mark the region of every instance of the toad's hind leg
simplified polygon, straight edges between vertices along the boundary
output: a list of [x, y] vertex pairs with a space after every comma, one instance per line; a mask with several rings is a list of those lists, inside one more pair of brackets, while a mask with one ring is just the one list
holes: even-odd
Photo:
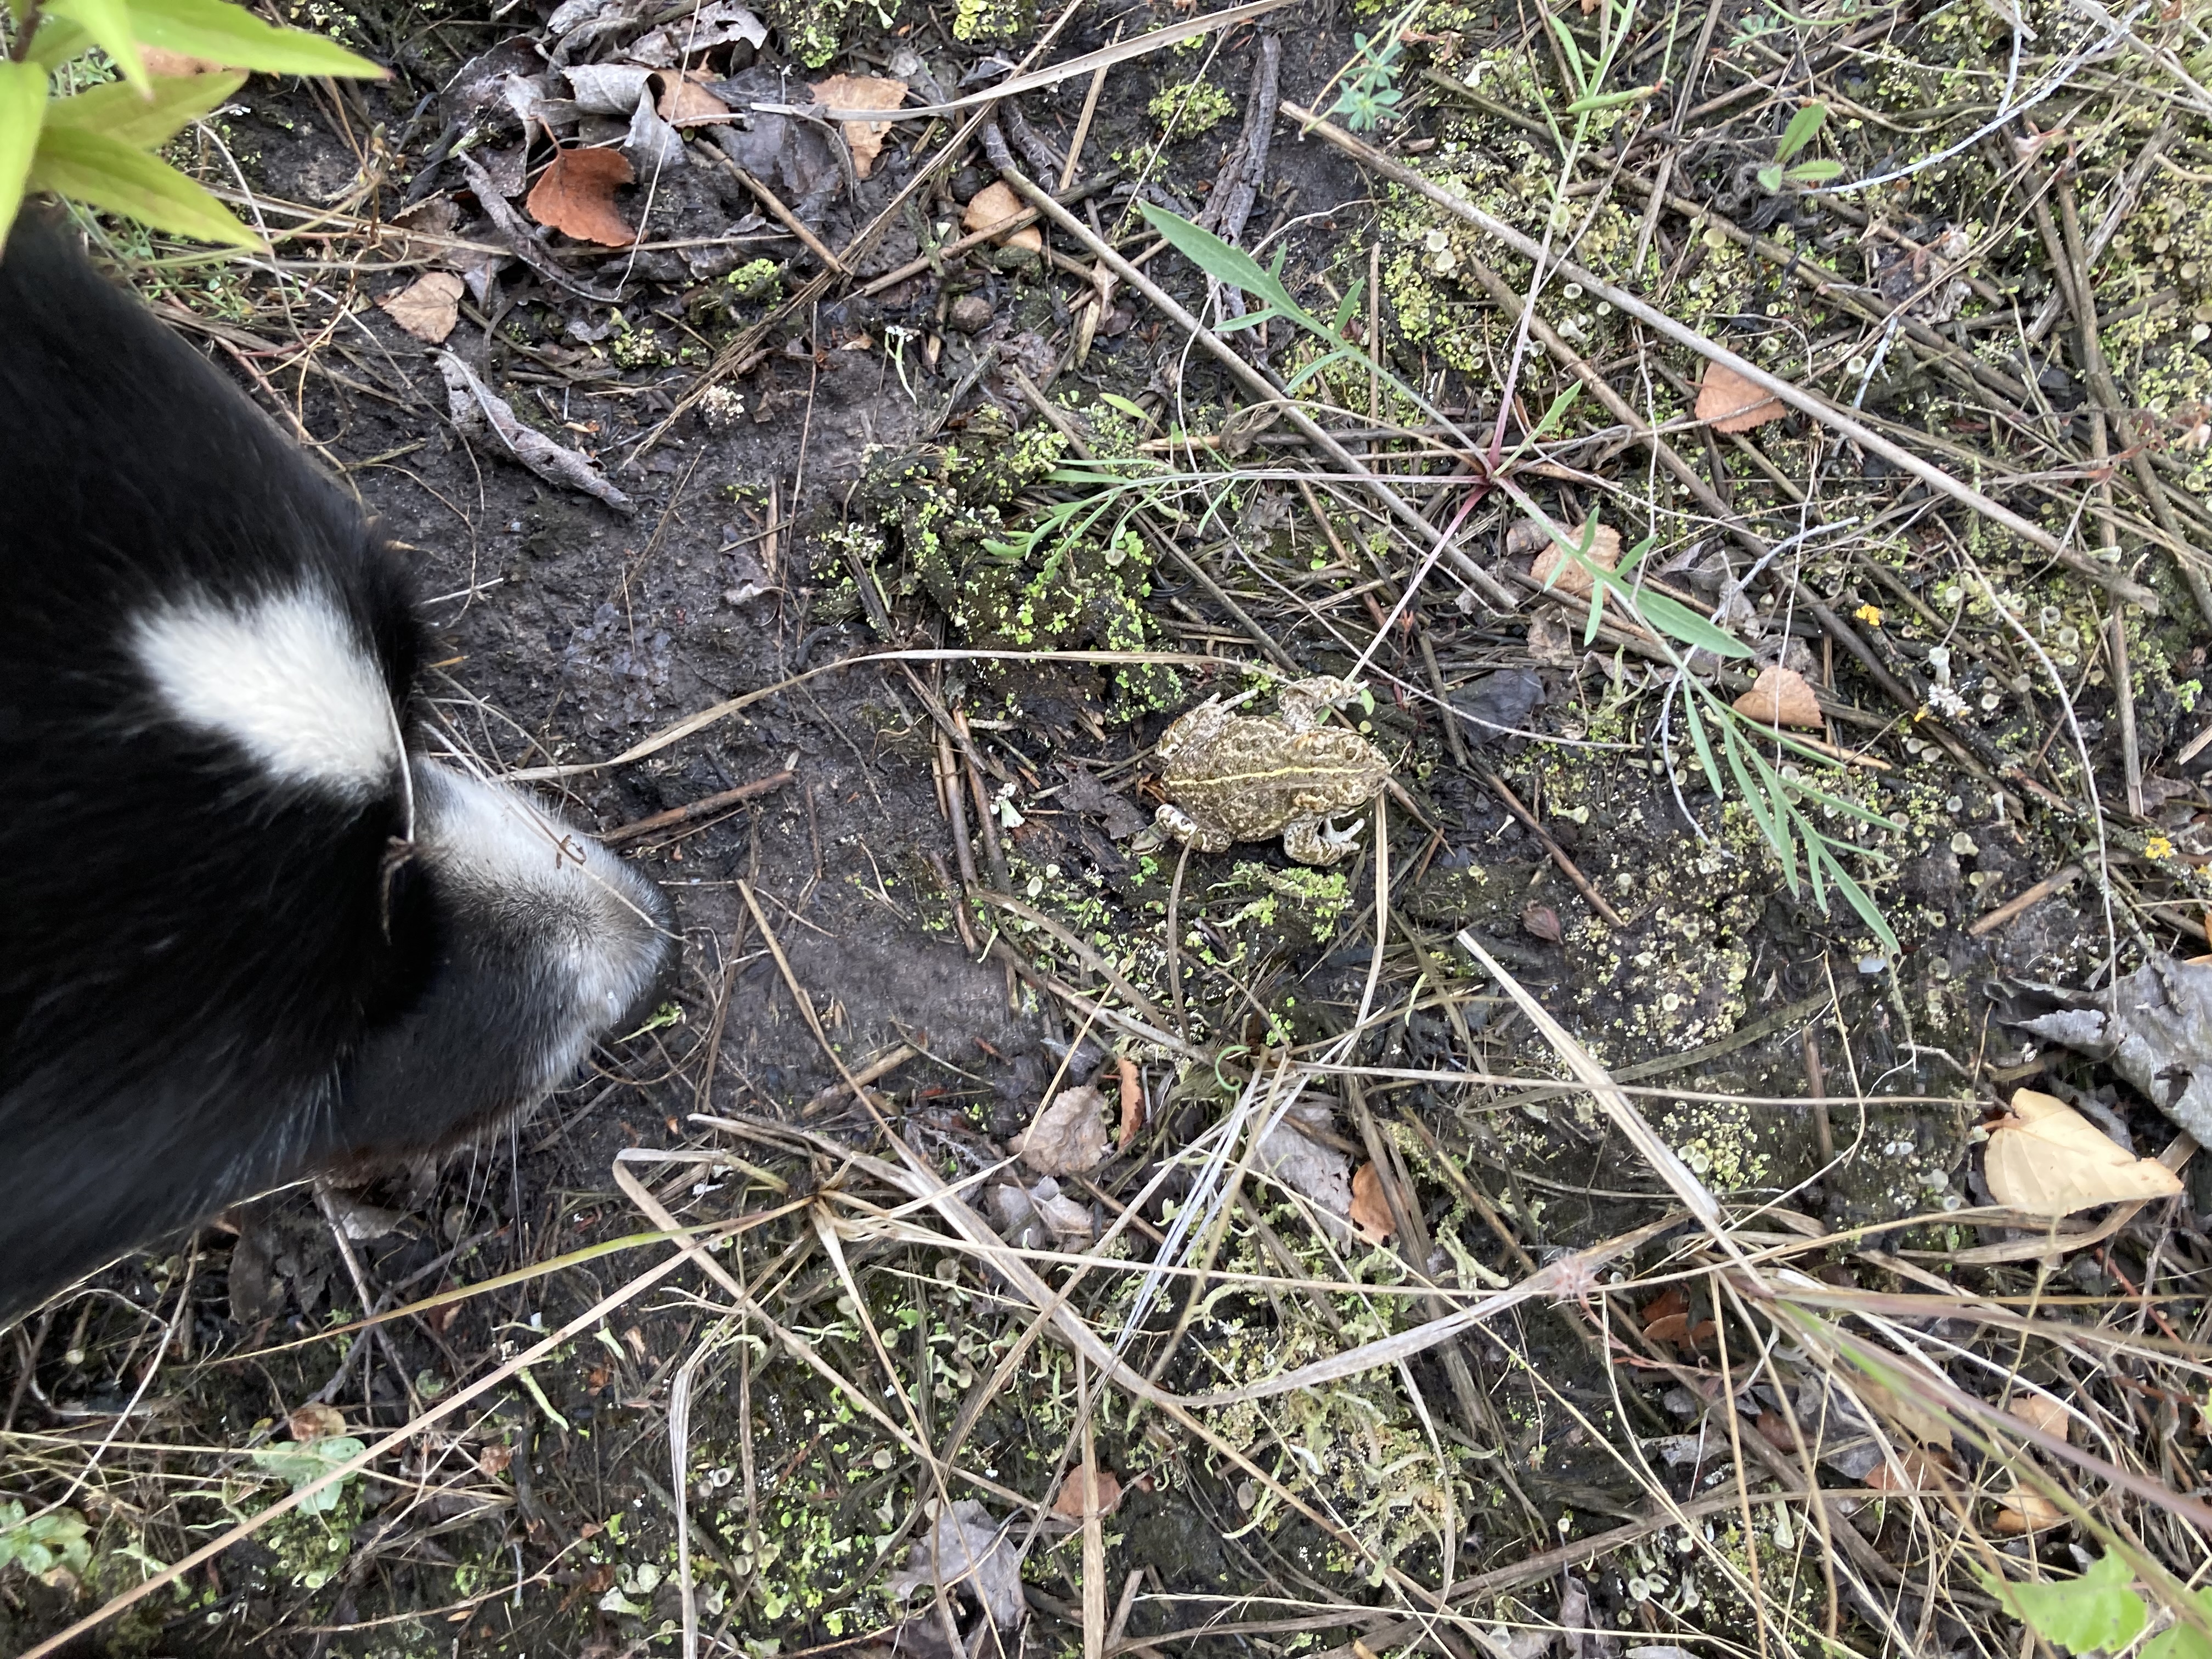
[[1338, 863], [1356, 849], [1356, 830], [1338, 830], [1328, 817], [1297, 820], [1286, 826], [1283, 833], [1284, 847], [1290, 858], [1301, 863], [1324, 866]]

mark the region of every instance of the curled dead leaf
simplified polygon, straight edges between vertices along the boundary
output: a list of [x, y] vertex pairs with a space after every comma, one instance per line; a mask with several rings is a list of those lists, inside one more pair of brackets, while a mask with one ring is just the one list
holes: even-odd
[[[895, 110], [899, 108], [908, 89], [907, 82], [880, 76], [859, 76], [840, 74], [811, 84], [816, 101], [837, 110]], [[840, 122], [853, 155], [855, 172], [860, 179], [867, 179], [892, 125], [889, 121]]]
[[696, 70], [678, 75], [670, 71], [653, 77], [659, 88], [656, 107], [659, 118], [669, 125], [679, 129], [733, 121], [736, 118], [731, 108], [701, 83], [714, 78]]
[[1361, 1240], [1377, 1246], [1388, 1242], [1394, 1230], [1394, 1223], [1377, 1166], [1371, 1162], [1364, 1164], [1352, 1175], [1348, 1217]]
[[1800, 673], [1778, 665], [1770, 665], [1761, 670], [1750, 690], [1735, 701], [1734, 708], [1747, 718], [1769, 725], [1820, 729], [1826, 724], [1815, 692]]
[[1127, 1054], [1117, 1058], [1118, 1088], [1120, 1102], [1120, 1118], [1115, 1145], [1117, 1151], [1126, 1150], [1142, 1129], [1146, 1120], [1146, 1104], [1139, 1069], [1134, 1060]]
[[2135, 1157], [2059, 1099], [2033, 1091], [2021, 1090], [2013, 1097], [2010, 1115], [1990, 1130], [1984, 1170], [1992, 1194], [2002, 1205], [2033, 1214], [2057, 1218], [2107, 1203], [2172, 1197], [2184, 1190], [2178, 1176], [2157, 1159]]
[[614, 191], [634, 181], [634, 168], [618, 150], [573, 147], [562, 149], [544, 170], [526, 200], [526, 211], [540, 224], [577, 239], [611, 247], [627, 246], [635, 241], [635, 234], [614, 206]]
[[487, 1477], [496, 1477], [505, 1473], [512, 1464], [515, 1449], [513, 1445], [501, 1442], [486, 1443], [479, 1451], [477, 1463], [480, 1472]]
[[1785, 404], [1734, 370], [1716, 362], [1708, 361], [1702, 374], [1695, 408], [1696, 419], [1711, 423], [1716, 431], [1729, 434], [1745, 432], [1787, 414]]
[[406, 288], [376, 301], [402, 330], [416, 338], [433, 344], [441, 343], [457, 325], [459, 301], [465, 289], [461, 276], [451, 272], [433, 270]]
[[1899, 1452], [1894, 1462], [1886, 1459], [1877, 1464], [1865, 1475], [1864, 1485], [1877, 1490], [1896, 1492], [1938, 1492], [1948, 1489], [1950, 1474], [1955, 1472], [1955, 1464], [1948, 1453], [1916, 1448], [1905, 1448]]
[[2072, 1419], [2063, 1403], [2046, 1395], [2024, 1392], [2015, 1396], [2006, 1407], [2008, 1412], [2021, 1421], [2044, 1432], [2070, 1441], [2071, 1437]]
[[1085, 1173], [1104, 1161], [1110, 1149], [1103, 1115], [1103, 1097], [1095, 1086], [1063, 1089], [1036, 1114], [1029, 1128], [1009, 1143], [1028, 1168], [1042, 1175], [1057, 1176]]
[[[1559, 592], [1585, 599], [1592, 594], [1595, 584], [1590, 573], [1545, 532], [1545, 541], [1532, 566], [1532, 577]], [[1603, 524], [1595, 526], [1590, 548], [1582, 557], [1608, 572], [1617, 568], [1622, 546], [1619, 531]]]
[[347, 1431], [343, 1413], [328, 1404], [311, 1402], [296, 1408], [288, 1415], [288, 1427], [294, 1441], [307, 1443], [342, 1436]]
[[[1085, 1513], [1085, 1484], [1082, 1469], [1074, 1469], [1065, 1477], [1053, 1506], [1053, 1513], [1067, 1519], [1081, 1520]], [[1097, 1513], [1102, 1516], [1112, 1513], [1117, 1507], [1122, 1493], [1121, 1483], [1112, 1472], [1099, 1468], [1094, 1475], [1097, 1495]]]
[[1525, 905], [1520, 919], [1522, 928], [1534, 937], [1552, 943], [1562, 943], [1563, 931], [1558, 914], [1553, 907], [1531, 900]]
[[2067, 1516], [2040, 1492], [2027, 1487], [2020, 1487], [2008, 1495], [1996, 1499], [1990, 1520], [1991, 1530], [1998, 1534], [2016, 1535], [2047, 1530], [2065, 1523]]
[[[975, 194], [963, 213], [962, 229], [970, 234], [992, 230], [1024, 212], [1024, 205], [1011, 187], [1002, 181], [994, 181]], [[1002, 245], [1042, 252], [1044, 244], [1042, 231], [1033, 224], [998, 235], [994, 239]]]

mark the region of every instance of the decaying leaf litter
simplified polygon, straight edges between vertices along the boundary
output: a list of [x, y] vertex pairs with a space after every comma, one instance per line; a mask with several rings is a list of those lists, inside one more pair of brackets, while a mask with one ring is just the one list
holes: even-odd
[[[97, 1619], [91, 1651], [458, 1653], [896, 1650], [1510, 1654], [2198, 1652], [2206, 1641], [2203, 1180], [2189, 1133], [2207, 1054], [2204, 454], [2212, 430], [2212, 51], [2188, 7], [1316, 7], [1052, 11], [568, 3], [316, 18], [401, 72], [373, 89], [253, 83], [179, 155], [272, 241], [246, 270], [100, 227], [104, 251], [347, 477], [421, 560], [442, 653], [425, 717], [456, 751], [556, 787], [673, 888], [688, 949], [666, 1008], [501, 1147], [363, 1192], [279, 1195], [112, 1273], [14, 1335], [0, 1490], [0, 1624], [14, 1652]], [[1217, 854], [1165, 836], [1158, 739], [1208, 697], [1236, 704], [1235, 753], [1315, 787], [1273, 720], [1280, 686], [1322, 674], [1363, 688], [1334, 717], [1390, 763], [1337, 862], [1295, 860], [1286, 811], [1220, 763], [1176, 775], [1183, 808], [1241, 836]]]

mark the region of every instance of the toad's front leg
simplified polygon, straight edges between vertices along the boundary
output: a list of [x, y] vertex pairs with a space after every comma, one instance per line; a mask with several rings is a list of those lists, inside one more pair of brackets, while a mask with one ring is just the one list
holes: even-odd
[[1232, 838], [1218, 827], [1202, 823], [1171, 802], [1163, 804], [1156, 810], [1155, 823], [1161, 830], [1177, 842], [1184, 843], [1201, 853], [1217, 853], [1227, 850], [1233, 843]]

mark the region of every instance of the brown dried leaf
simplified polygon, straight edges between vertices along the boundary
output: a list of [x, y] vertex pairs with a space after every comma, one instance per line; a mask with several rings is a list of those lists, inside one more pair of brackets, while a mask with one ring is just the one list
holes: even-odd
[[573, 147], [561, 149], [534, 185], [525, 204], [531, 216], [540, 224], [577, 239], [611, 247], [628, 246], [635, 241], [635, 234], [615, 208], [614, 190], [634, 180], [635, 173], [629, 161], [613, 149]]
[[[963, 212], [962, 228], [970, 234], [993, 229], [1024, 211], [1024, 204], [1010, 186], [1002, 181], [994, 181], [976, 193]], [[1044, 244], [1042, 231], [1032, 224], [994, 237], [1000, 244], [1042, 252]]]
[[[840, 74], [811, 85], [816, 101], [840, 110], [896, 110], [909, 89], [904, 82], [876, 76], [859, 76]], [[858, 178], [866, 179], [892, 126], [889, 121], [840, 122], [851, 149]]]
[[1348, 1217], [1362, 1241], [1377, 1246], [1388, 1242], [1394, 1230], [1394, 1223], [1377, 1166], [1371, 1162], [1363, 1164], [1352, 1178]]
[[296, 1408], [289, 1414], [288, 1426], [294, 1441], [307, 1443], [342, 1436], [346, 1432], [346, 1425], [342, 1413], [330, 1405], [312, 1402]]
[[[1584, 598], [1591, 596], [1595, 581], [1589, 572], [1547, 535], [1545, 544], [1534, 562], [1531, 574], [1537, 581], [1548, 584], [1554, 592]], [[1620, 535], [1614, 527], [1601, 524], [1595, 530], [1591, 548], [1583, 556], [1591, 563], [1610, 572], [1617, 568], [1621, 549]], [[1579, 532], [1571, 529], [1569, 533], [1579, 541]]]
[[1520, 919], [1522, 928], [1534, 937], [1552, 943], [1562, 943], [1563, 931], [1558, 914], [1553, 907], [1531, 900], [1524, 908]]
[[1985, 1158], [1985, 1177], [1998, 1203], [2033, 1214], [2057, 1218], [2106, 1203], [2148, 1200], [2174, 1196], [2184, 1189], [2178, 1176], [2155, 1158], [2136, 1158], [2059, 1099], [2024, 1089], [2013, 1097], [2010, 1116], [1991, 1129]]
[[1754, 1429], [1770, 1445], [1786, 1452], [1796, 1450], [1797, 1443], [1788, 1420], [1777, 1412], [1768, 1410], [1761, 1412], [1753, 1423]]
[[1686, 1345], [1690, 1338], [1690, 1322], [1686, 1314], [1678, 1312], [1664, 1316], [1647, 1323], [1644, 1328], [1645, 1335], [1652, 1341], [1674, 1345]]
[[516, 1448], [506, 1443], [491, 1443], [484, 1445], [478, 1453], [477, 1463], [480, 1472], [487, 1477], [495, 1477], [505, 1473], [513, 1462]]
[[1117, 1151], [1126, 1150], [1142, 1129], [1146, 1119], [1146, 1105], [1138, 1066], [1132, 1058], [1123, 1054], [1117, 1059], [1120, 1119], [1115, 1145]]
[[447, 271], [431, 271], [408, 287], [376, 301], [405, 332], [430, 344], [442, 343], [457, 325], [459, 302], [465, 288], [460, 276]]
[[678, 129], [733, 121], [736, 118], [730, 106], [701, 84], [715, 77], [694, 70], [679, 76], [670, 72], [653, 77], [660, 86], [655, 109], [662, 120]]
[[2040, 1492], [2027, 1487], [2021, 1487], [2007, 1496], [1997, 1499], [1990, 1522], [1992, 1532], [2012, 1535], [2044, 1531], [2064, 1524], [2068, 1516]]
[[1745, 432], [1784, 416], [1788, 410], [1783, 403], [1732, 369], [1710, 360], [1704, 368], [1695, 408], [1696, 419], [1711, 423], [1716, 431], [1729, 434]]
[[[1085, 1486], [1082, 1470], [1077, 1469], [1066, 1475], [1052, 1509], [1054, 1513], [1065, 1518], [1079, 1521], [1084, 1517]], [[1113, 1473], [1101, 1468], [1094, 1473], [1098, 1515], [1111, 1514], [1117, 1507], [1122, 1494], [1121, 1484]]]
[[1103, 1097], [1095, 1086], [1063, 1089], [1036, 1114], [1029, 1128], [1009, 1144], [1025, 1165], [1039, 1174], [1056, 1176], [1086, 1173], [1104, 1161], [1110, 1149], [1103, 1116]]
[[2063, 1402], [2044, 1395], [2024, 1393], [2014, 1397], [2007, 1407], [2008, 1411], [2021, 1421], [2038, 1430], [2070, 1442], [2073, 1419]]
[[1814, 690], [1800, 673], [1777, 664], [1761, 669], [1751, 690], [1738, 698], [1733, 706], [1737, 713], [1764, 724], [1820, 729], [1826, 723]]
[[1659, 1322], [1686, 1316], [1689, 1310], [1686, 1297], [1679, 1286], [1670, 1286], [1639, 1310], [1639, 1318], [1647, 1334]]
[[1877, 1464], [1866, 1474], [1864, 1485], [1877, 1490], [1898, 1492], [1938, 1492], [1948, 1489], [1948, 1477], [1956, 1468], [1948, 1453], [1907, 1448], [1899, 1453], [1894, 1468], [1887, 1459]]

